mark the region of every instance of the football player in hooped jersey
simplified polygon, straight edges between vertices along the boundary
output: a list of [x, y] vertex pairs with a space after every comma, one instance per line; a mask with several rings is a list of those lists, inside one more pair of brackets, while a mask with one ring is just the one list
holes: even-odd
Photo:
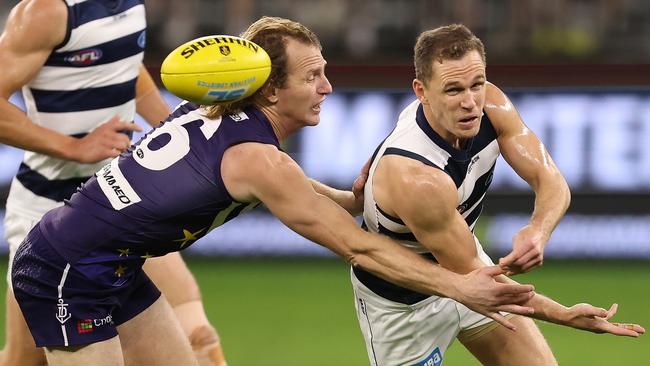
[[[514, 251], [499, 263], [508, 272], [526, 271], [540, 264], [544, 245], [569, 204], [569, 192], [566, 182], [537, 137], [527, 129], [506, 96], [495, 86], [486, 81], [484, 45], [464, 26], [452, 25], [421, 33], [415, 48], [416, 77], [412, 87], [418, 98], [401, 112], [396, 127], [378, 148], [371, 160], [365, 189], [364, 222], [369, 231], [382, 233], [399, 241], [406, 247], [457, 273], [465, 273], [493, 264], [472, 232], [482, 209], [482, 202], [491, 180], [497, 156], [501, 153], [516, 172], [531, 185], [536, 194], [535, 207], [529, 224], [514, 237]], [[491, 320], [450, 299], [418, 293], [384, 280], [360, 268], [354, 268], [351, 275], [356, 299], [357, 314], [372, 365], [441, 365], [447, 348], [456, 337], [484, 365], [553, 365], [557, 362], [532, 319], [515, 316], [510, 319], [518, 327], [515, 333], [497, 325]], [[635, 337], [645, 330], [638, 325], [610, 323], [608, 319], [616, 313], [616, 305], [607, 310], [581, 304], [566, 308], [536, 293], [526, 304], [534, 309], [532, 317], [588, 331]]]
[[29, 234], [16, 253], [12, 271], [12, 283], [16, 297], [37, 345], [45, 347], [49, 365], [76, 365], [90, 362], [94, 365], [193, 365], [195, 361], [177, 323], [168, 321], [174, 313], [141, 269], [146, 259], [187, 248], [204, 234], [262, 202], [292, 230], [331, 249], [351, 263], [379, 276], [422, 293], [449, 296], [484, 314], [494, 317], [507, 326], [513, 326], [495, 313], [502, 310], [526, 314], [531, 309], [517, 305], [533, 296], [532, 286], [498, 283], [492, 278], [503, 271], [496, 266], [461, 275], [445, 270], [383, 236], [362, 231], [347, 211], [360, 213], [361, 205], [351, 192], [338, 191], [307, 179], [296, 163], [278, 148], [281, 141], [301, 128], [318, 124], [321, 105], [332, 88], [324, 74], [325, 64], [317, 37], [302, 25], [285, 19], [264, 17], [249, 27], [243, 36], [264, 48], [270, 56], [273, 67], [269, 79], [261, 89], [250, 97], [229, 105], [204, 107], [189, 103], [182, 104], [160, 125], [127, 151], [104, 166], [63, 206], [48, 212]]
[[[152, 127], [168, 116], [169, 110], [148, 73], [141, 63], [145, 46], [145, 8], [142, 0], [115, 1], [111, 0], [24, 0], [16, 5], [10, 14], [0, 41], [0, 142], [26, 149], [25, 158], [14, 181], [8, 199], [4, 226], [10, 249], [10, 263], [17, 248], [34, 224], [50, 209], [61, 205], [84, 182], [111, 159], [129, 147], [130, 141], [126, 133], [140, 128], [132, 122], [136, 110]], [[197, 284], [177, 252], [148, 262], [145, 269], [161, 289], [172, 306], [202, 365], [218, 366], [225, 363], [217, 334], [205, 316]], [[10, 288], [7, 292], [6, 345], [0, 356], [0, 366], [34, 366], [46, 363], [43, 350], [36, 348]], [[27, 115], [8, 102], [10, 95], [22, 87], [27, 107]]]

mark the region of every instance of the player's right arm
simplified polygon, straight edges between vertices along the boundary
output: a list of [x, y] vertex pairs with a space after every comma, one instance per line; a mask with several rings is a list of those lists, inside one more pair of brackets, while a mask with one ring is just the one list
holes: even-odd
[[[226, 149], [221, 166], [221, 173], [228, 192], [238, 201], [247, 202], [259, 199], [286, 225], [301, 235], [330, 249], [355, 266], [359, 266], [389, 281], [425, 294], [435, 294], [453, 298], [487, 315], [506, 308], [513, 303], [525, 301], [532, 295], [532, 285], [506, 285], [495, 282], [492, 278], [502, 272], [497, 266], [463, 275], [450, 272], [438, 266], [382, 235], [372, 234], [360, 229], [348, 213], [328, 198], [316, 192], [298, 165], [286, 154], [277, 150], [274, 146], [255, 143], [243, 143]], [[503, 318], [498, 321], [512, 329], [512, 324]]]
[[46, 61], [53, 49], [64, 41], [67, 27], [67, 8], [64, 2], [57, 0], [25, 0], [18, 3], [9, 14], [4, 31], [0, 37], [0, 68], [3, 72], [0, 82], [0, 142], [21, 148], [49, 155], [57, 158], [88, 163], [99, 161], [118, 154], [129, 146], [129, 137], [118, 131], [135, 130], [139, 128], [131, 123], [121, 121], [116, 117], [99, 127], [82, 139], [77, 139], [40, 126], [34, 123], [19, 109], [8, 101], [10, 96], [35, 77]]
[[[478, 257], [474, 238], [465, 221], [457, 211], [457, 190], [451, 178], [439, 169], [427, 166], [414, 160], [396, 156], [384, 156], [380, 162], [374, 177], [374, 195], [380, 207], [404, 221], [422, 245], [432, 252], [439, 263], [444, 267], [459, 273], [467, 273], [487, 266]], [[635, 337], [646, 331], [637, 324], [610, 323], [609, 319], [616, 313], [616, 305], [608, 311], [588, 304], [579, 304], [568, 308], [545, 296], [536, 294], [526, 302], [520, 305], [510, 305], [507, 311], [532, 317], [538, 319], [593, 332]], [[517, 284], [513, 280], [500, 274], [497, 279], [504, 283]], [[494, 320], [503, 320], [499, 314], [491, 314]], [[533, 308], [533, 314], [526, 311]]]

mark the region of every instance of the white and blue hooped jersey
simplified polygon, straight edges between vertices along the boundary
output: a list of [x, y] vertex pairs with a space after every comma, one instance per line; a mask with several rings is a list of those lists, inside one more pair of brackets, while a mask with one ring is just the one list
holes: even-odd
[[[135, 85], [144, 51], [146, 26], [144, 0], [65, 0], [68, 10], [67, 31], [65, 41], [52, 52], [35, 78], [22, 89], [28, 116], [35, 123], [64, 134], [81, 138], [102, 123], [117, 115], [126, 121], [132, 121], [135, 114]], [[26, 152], [23, 161], [13, 182], [6, 208], [37, 220], [44, 213], [61, 204], [64, 199], [69, 198], [79, 185], [106, 163], [83, 164], [57, 159], [38, 153]]]
[[[414, 101], [401, 112], [396, 127], [377, 149], [374, 153], [364, 194], [364, 225], [368, 231], [384, 234], [396, 240], [406, 247], [431, 259], [436, 260], [416, 239], [414, 235], [405, 225], [403, 221], [386, 213], [374, 200], [372, 185], [374, 172], [381, 157], [387, 155], [398, 155], [417, 160], [427, 165], [442, 170], [452, 178], [457, 188], [458, 196], [457, 209], [465, 220], [469, 228], [473, 229], [481, 213], [486, 192], [491, 182], [496, 162], [500, 152], [496, 132], [487, 115], [483, 114], [479, 134], [467, 142], [464, 150], [455, 149], [433, 130], [427, 121], [422, 107], [419, 101]], [[378, 294], [391, 300], [406, 303], [413, 303], [428, 297], [391, 284], [358, 268], [354, 268], [355, 273], [361, 282]]]

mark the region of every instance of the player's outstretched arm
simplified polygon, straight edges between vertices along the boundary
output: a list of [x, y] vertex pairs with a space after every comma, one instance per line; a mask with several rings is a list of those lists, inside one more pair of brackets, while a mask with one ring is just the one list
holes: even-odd
[[[609, 310], [592, 306], [586, 303], [577, 304], [570, 307], [566, 307], [547, 297], [536, 293], [526, 305], [534, 309], [534, 313], [531, 317], [553, 323], [596, 333], [607, 333], [620, 336], [637, 337], [641, 334], [645, 334], [645, 329], [640, 325], [632, 323], [620, 323], [610, 322], [610, 320], [616, 313], [618, 308], [618, 304], [613, 304]], [[506, 282], [517, 283], [506, 277], [502, 277]]]
[[[229, 148], [224, 154], [221, 169], [226, 188], [233, 198], [243, 202], [248, 202], [259, 199], [284, 223], [299, 234], [328, 248], [353, 265], [361, 267], [389, 281], [422, 293], [441, 295], [455, 299], [483, 314], [496, 316], [500, 310], [513, 311], [512, 306], [527, 301], [532, 295], [533, 286], [527, 285], [500, 284], [493, 278], [502, 271], [495, 267], [461, 275], [445, 270], [384, 236], [369, 233], [360, 229], [350, 215], [328, 198], [314, 191], [309, 181], [297, 164], [287, 155], [279, 151], [274, 146], [255, 143], [244, 143]], [[512, 324], [505, 319], [497, 318], [499, 322], [511, 328]], [[529, 313], [529, 309], [521, 307], [520, 312]]]
[[362, 196], [357, 196], [351, 191], [340, 190], [326, 185], [313, 179], [309, 178], [309, 180], [314, 190], [318, 193], [327, 197], [343, 208], [352, 216], [357, 216], [363, 212], [363, 201]]
[[520, 230], [513, 238], [513, 251], [498, 262], [512, 274], [527, 272], [534, 268], [542, 265], [545, 246], [552, 232], [563, 216], [570, 203], [570, 193], [568, 185], [543, 144], [532, 131], [528, 129], [507, 96], [493, 84], [486, 83], [486, 101], [485, 110], [497, 132], [499, 147], [505, 159], [518, 175], [528, 183], [535, 193], [535, 200], [534, 209], [529, 224]]

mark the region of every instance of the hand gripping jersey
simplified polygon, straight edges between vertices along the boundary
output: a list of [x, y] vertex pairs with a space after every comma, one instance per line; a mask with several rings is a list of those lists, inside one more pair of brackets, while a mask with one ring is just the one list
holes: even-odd
[[[82, 137], [102, 123], [117, 115], [127, 122], [133, 120], [135, 112], [135, 85], [145, 46], [145, 8], [142, 0], [65, 0], [68, 8], [68, 18], [66, 38], [61, 45], [54, 49], [37, 75], [22, 90], [29, 118], [35, 123], [67, 135]], [[70, 197], [77, 187], [106, 162], [86, 165], [57, 159], [38, 153], [26, 152], [23, 161], [13, 182], [6, 208], [36, 221], [47, 211], [61, 204], [63, 200]]]
[[150, 132], [129, 150], [103, 167], [86, 183], [64, 205], [47, 213], [39, 224], [42, 235], [62, 257], [71, 264], [106, 262], [116, 264], [132, 261], [141, 262], [146, 258], [184, 249], [208, 232], [258, 204], [237, 202], [229, 194], [224, 185], [220, 170], [223, 154], [228, 147], [245, 142], [271, 144], [279, 148], [279, 143], [268, 120], [262, 112], [254, 108], [248, 108], [238, 114], [211, 119], [205, 116], [206, 110], [192, 103], [185, 103], [180, 106], [158, 127]]
[[[443, 171], [451, 177], [457, 187], [458, 197], [457, 209], [472, 230], [481, 213], [486, 192], [491, 182], [496, 161], [500, 153], [496, 137], [496, 132], [487, 115], [483, 114], [479, 134], [467, 142], [464, 150], [455, 149], [433, 130], [427, 121], [420, 103], [416, 100], [402, 111], [395, 128], [374, 153], [364, 194], [364, 225], [368, 231], [381, 233], [395, 239], [403, 245], [434, 260], [433, 256], [417, 241], [414, 235], [399, 218], [392, 217], [383, 211], [374, 200], [372, 186], [374, 172], [381, 157], [387, 155], [398, 155], [417, 160], [427, 165]], [[355, 266], [354, 273], [361, 282], [376, 293], [390, 300], [410, 304], [420, 301], [428, 296], [408, 290], [385, 281]]]

